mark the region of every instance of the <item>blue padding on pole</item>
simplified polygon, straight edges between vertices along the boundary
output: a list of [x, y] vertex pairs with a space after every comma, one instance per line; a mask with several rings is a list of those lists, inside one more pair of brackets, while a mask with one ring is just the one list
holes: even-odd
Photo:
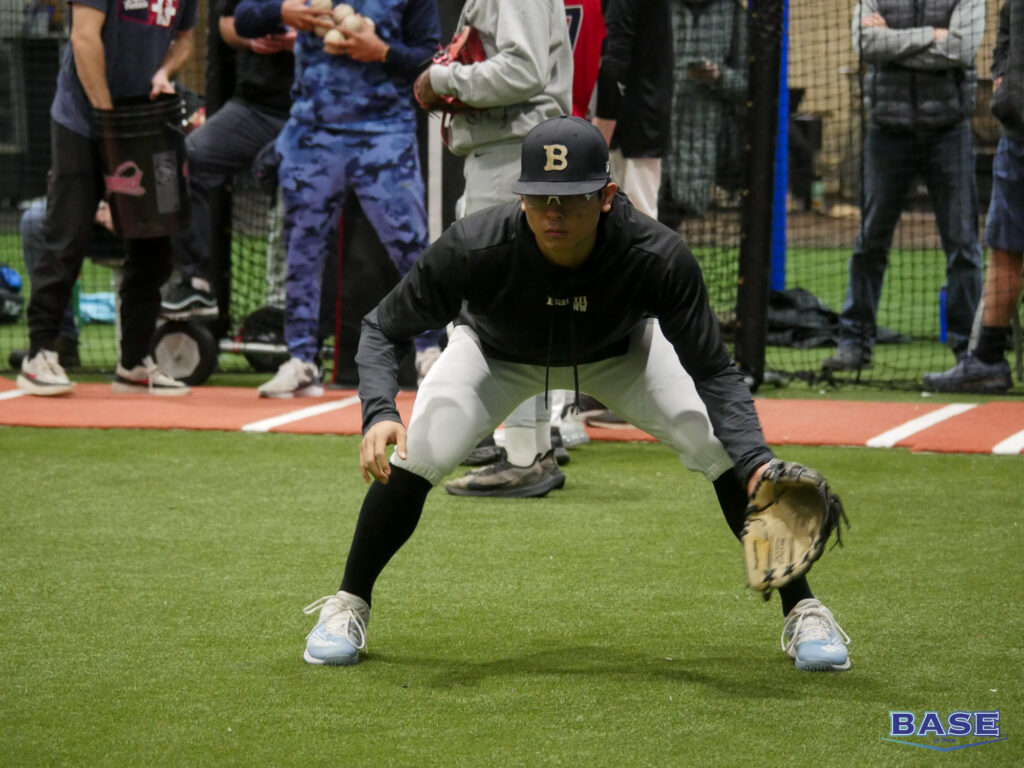
[[783, 2], [783, 31], [781, 53], [774, 183], [771, 252], [770, 289], [781, 291], [786, 288], [786, 205], [788, 186], [789, 140], [789, 116], [790, 108], [788, 82], [788, 61], [789, 51], [788, 20], [789, 0]]

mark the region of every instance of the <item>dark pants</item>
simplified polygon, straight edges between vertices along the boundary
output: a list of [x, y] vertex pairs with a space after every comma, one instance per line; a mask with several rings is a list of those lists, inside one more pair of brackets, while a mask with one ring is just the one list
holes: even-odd
[[950, 345], [955, 349], [966, 348], [983, 285], [983, 260], [978, 234], [978, 208], [974, 176], [974, 161], [969, 121], [964, 120], [936, 133], [894, 132], [869, 125], [864, 148], [864, 202], [862, 225], [849, 266], [849, 285], [840, 320], [840, 344], [870, 349], [874, 342], [876, 318], [892, 240], [912, 181], [920, 174], [927, 186], [946, 260], [946, 308]]
[[189, 168], [189, 186], [191, 202], [191, 228], [175, 237], [176, 260], [184, 278], [199, 277], [212, 282], [214, 270], [210, 260], [210, 192], [221, 186], [235, 174], [249, 169], [258, 152], [279, 134], [288, 116], [270, 113], [233, 98], [227, 102], [200, 127], [187, 137], [186, 146]]
[[[28, 317], [31, 355], [43, 348], [53, 350], [57, 336], [88, 246], [93, 235], [96, 210], [105, 189], [99, 143], [51, 121], [52, 166], [44, 228], [44, 249], [34, 271]], [[120, 293], [121, 340], [120, 361], [127, 368], [135, 367], [149, 352], [149, 347], [160, 307], [160, 288], [171, 272], [171, 247], [169, 237], [125, 241], [126, 256]]]

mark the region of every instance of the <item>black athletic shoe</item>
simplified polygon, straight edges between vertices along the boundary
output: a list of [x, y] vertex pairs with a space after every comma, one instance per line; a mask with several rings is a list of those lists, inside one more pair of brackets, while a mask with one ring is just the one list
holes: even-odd
[[504, 460], [495, 463], [480, 470], [471, 471], [463, 477], [445, 484], [445, 490], [452, 495], [505, 498], [523, 498], [545, 496], [549, 491], [562, 488], [565, 483], [565, 476], [558, 467], [553, 456], [553, 451], [549, 451], [543, 456], [537, 456], [532, 464], [527, 467], [515, 466]]
[[986, 363], [969, 354], [964, 357], [952, 368], [944, 372], [924, 374], [923, 385], [925, 390], [935, 392], [988, 394], [997, 394], [1007, 392], [1013, 385], [1010, 367], [1005, 359], [993, 364]]
[[560, 429], [559, 427], [552, 427], [550, 435], [552, 449], [554, 458], [558, 466], [563, 466], [569, 463], [570, 456], [564, 444]]
[[160, 314], [164, 319], [179, 320], [186, 319], [190, 317], [215, 317], [218, 313], [218, 309], [216, 299], [212, 292], [201, 287], [195, 287], [191, 281], [185, 281], [172, 286], [162, 300]]
[[505, 449], [496, 446], [493, 435], [487, 435], [471, 452], [461, 463], [464, 466], [476, 467], [489, 465], [505, 459], [506, 455]]

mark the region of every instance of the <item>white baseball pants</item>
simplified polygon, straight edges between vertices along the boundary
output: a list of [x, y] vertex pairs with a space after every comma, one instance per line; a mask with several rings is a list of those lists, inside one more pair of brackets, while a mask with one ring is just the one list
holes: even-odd
[[[408, 428], [407, 459], [402, 460], [393, 454], [390, 461], [436, 485], [522, 401], [545, 390], [545, 366], [510, 363], [490, 358], [482, 350], [477, 335], [466, 326], [457, 326], [451, 335], [447, 347], [420, 385]], [[580, 389], [675, 451], [687, 469], [703, 473], [712, 482], [734, 465], [713, 430], [705, 407], [670, 343], [665, 339], [656, 320], [649, 320], [634, 332], [626, 355], [578, 366]], [[549, 389], [573, 389], [572, 367], [551, 367]]]

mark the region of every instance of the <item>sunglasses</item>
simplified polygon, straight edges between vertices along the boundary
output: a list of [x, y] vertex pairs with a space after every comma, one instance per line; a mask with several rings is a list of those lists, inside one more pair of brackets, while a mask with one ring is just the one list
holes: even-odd
[[547, 210], [555, 208], [566, 214], [579, 212], [587, 208], [589, 202], [597, 196], [599, 192], [593, 192], [580, 195], [523, 195], [522, 199], [526, 207], [535, 210]]

